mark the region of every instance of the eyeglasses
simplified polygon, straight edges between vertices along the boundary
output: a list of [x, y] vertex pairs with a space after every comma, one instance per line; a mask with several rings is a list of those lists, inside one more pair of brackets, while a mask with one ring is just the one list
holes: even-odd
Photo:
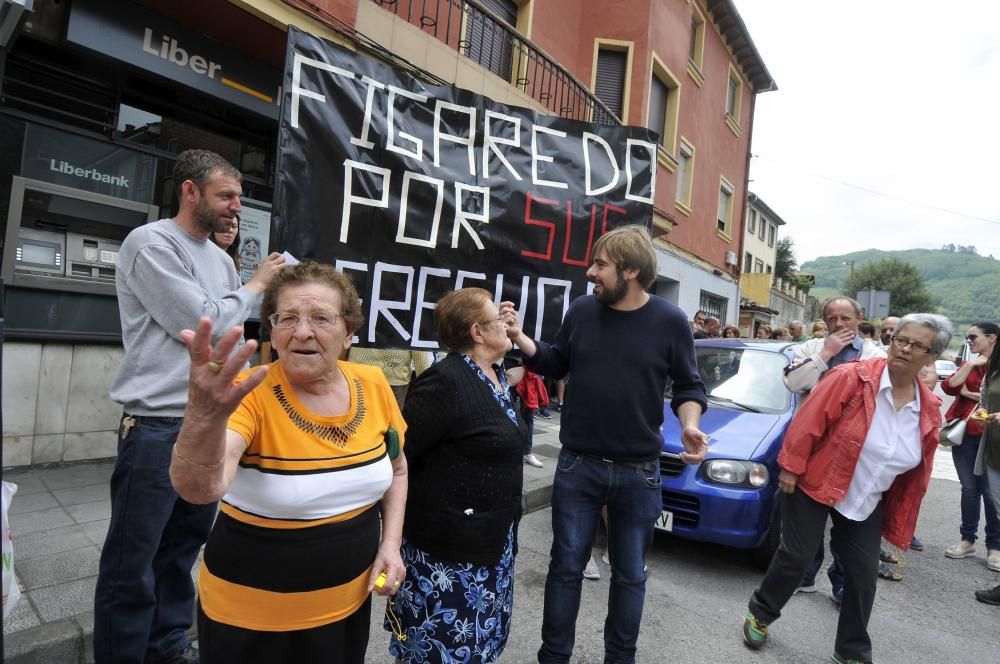
[[899, 348], [904, 348], [908, 346], [916, 353], [930, 353], [930, 347], [922, 343], [913, 341], [906, 337], [894, 336], [891, 341]]
[[312, 328], [323, 328], [335, 325], [343, 315], [326, 312], [313, 312], [307, 315], [303, 315], [287, 312], [277, 312], [269, 316], [268, 319], [272, 327], [283, 329], [291, 329], [296, 327], [301, 319], [307, 321]]
[[496, 322], [500, 322], [504, 320], [502, 315], [498, 314], [496, 317], [483, 321], [477, 321], [477, 325], [484, 326], [489, 325]]

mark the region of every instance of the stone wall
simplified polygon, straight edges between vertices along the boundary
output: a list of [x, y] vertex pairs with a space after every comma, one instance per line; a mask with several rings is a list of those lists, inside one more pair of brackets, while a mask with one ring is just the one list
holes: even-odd
[[108, 397], [109, 386], [122, 360], [123, 350], [120, 346], [7, 341], [3, 345], [2, 406], [3, 412], [2, 467], [113, 457], [117, 452], [117, 428], [122, 408]]

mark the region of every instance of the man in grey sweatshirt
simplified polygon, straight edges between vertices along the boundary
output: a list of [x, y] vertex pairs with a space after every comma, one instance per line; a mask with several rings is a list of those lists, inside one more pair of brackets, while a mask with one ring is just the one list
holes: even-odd
[[111, 399], [123, 405], [116, 463], [111, 482], [112, 517], [101, 557], [95, 600], [94, 651], [96, 663], [181, 664], [199, 661], [185, 633], [192, 623], [195, 590], [189, 573], [214, 519], [216, 506], [187, 504], [174, 490], [169, 477], [172, 450], [187, 402], [189, 362], [188, 350], [179, 335], [182, 329], [195, 328], [200, 318], [209, 316], [218, 335], [245, 321], [255, 301], [285, 261], [273, 252], [250, 281], [242, 287], [231, 258], [208, 239], [211, 233], [226, 230], [241, 211], [241, 174], [221, 156], [205, 150], [188, 150], [179, 155], [174, 168], [179, 214], [136, 228], [126, 238], [117, 257], [116, 282], [125, 355], [110, 390]]

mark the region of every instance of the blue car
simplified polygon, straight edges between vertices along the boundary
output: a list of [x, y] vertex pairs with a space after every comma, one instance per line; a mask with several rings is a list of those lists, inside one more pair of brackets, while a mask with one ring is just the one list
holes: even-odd
[[681, 460], [680, 424], [669, 408], [670, 388], [665, 395], [664, 443], [661, 457], [663, 512], [655, 527], [681, 537], [750, 550], [756, 563], [766, 567], [780, 541], [780, 522], [777, 506], [778, 453], [795, 410], [796, 398], [783, 384], [783, 370], [792, 360], [795, 343], [734, 339], [705, 339], [695, 341], [697, 364], [708, 393], [708, 409], [701, 417], [701, 430], [709, 435], [709, 449], [704, 462], [697, 466], [686, 465]]

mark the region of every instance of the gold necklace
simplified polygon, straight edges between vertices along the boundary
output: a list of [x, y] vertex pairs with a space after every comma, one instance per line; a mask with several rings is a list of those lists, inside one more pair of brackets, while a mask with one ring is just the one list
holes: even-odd
[[355, 400], [357, 406], [355, 415], [347, 422], [341, 425], [322, 425], [312, 422], [296, 410], [283, 390], [282, 384], [275, 385], [272, 389], [275, 396], [285, 413], [296, 427], [304, 432], [332, 442], [342, 448], [346, 446], [350, 438], [356, 433], [364, 418], [366, 409], [361, 382], [358, 378], [352, 378]]

